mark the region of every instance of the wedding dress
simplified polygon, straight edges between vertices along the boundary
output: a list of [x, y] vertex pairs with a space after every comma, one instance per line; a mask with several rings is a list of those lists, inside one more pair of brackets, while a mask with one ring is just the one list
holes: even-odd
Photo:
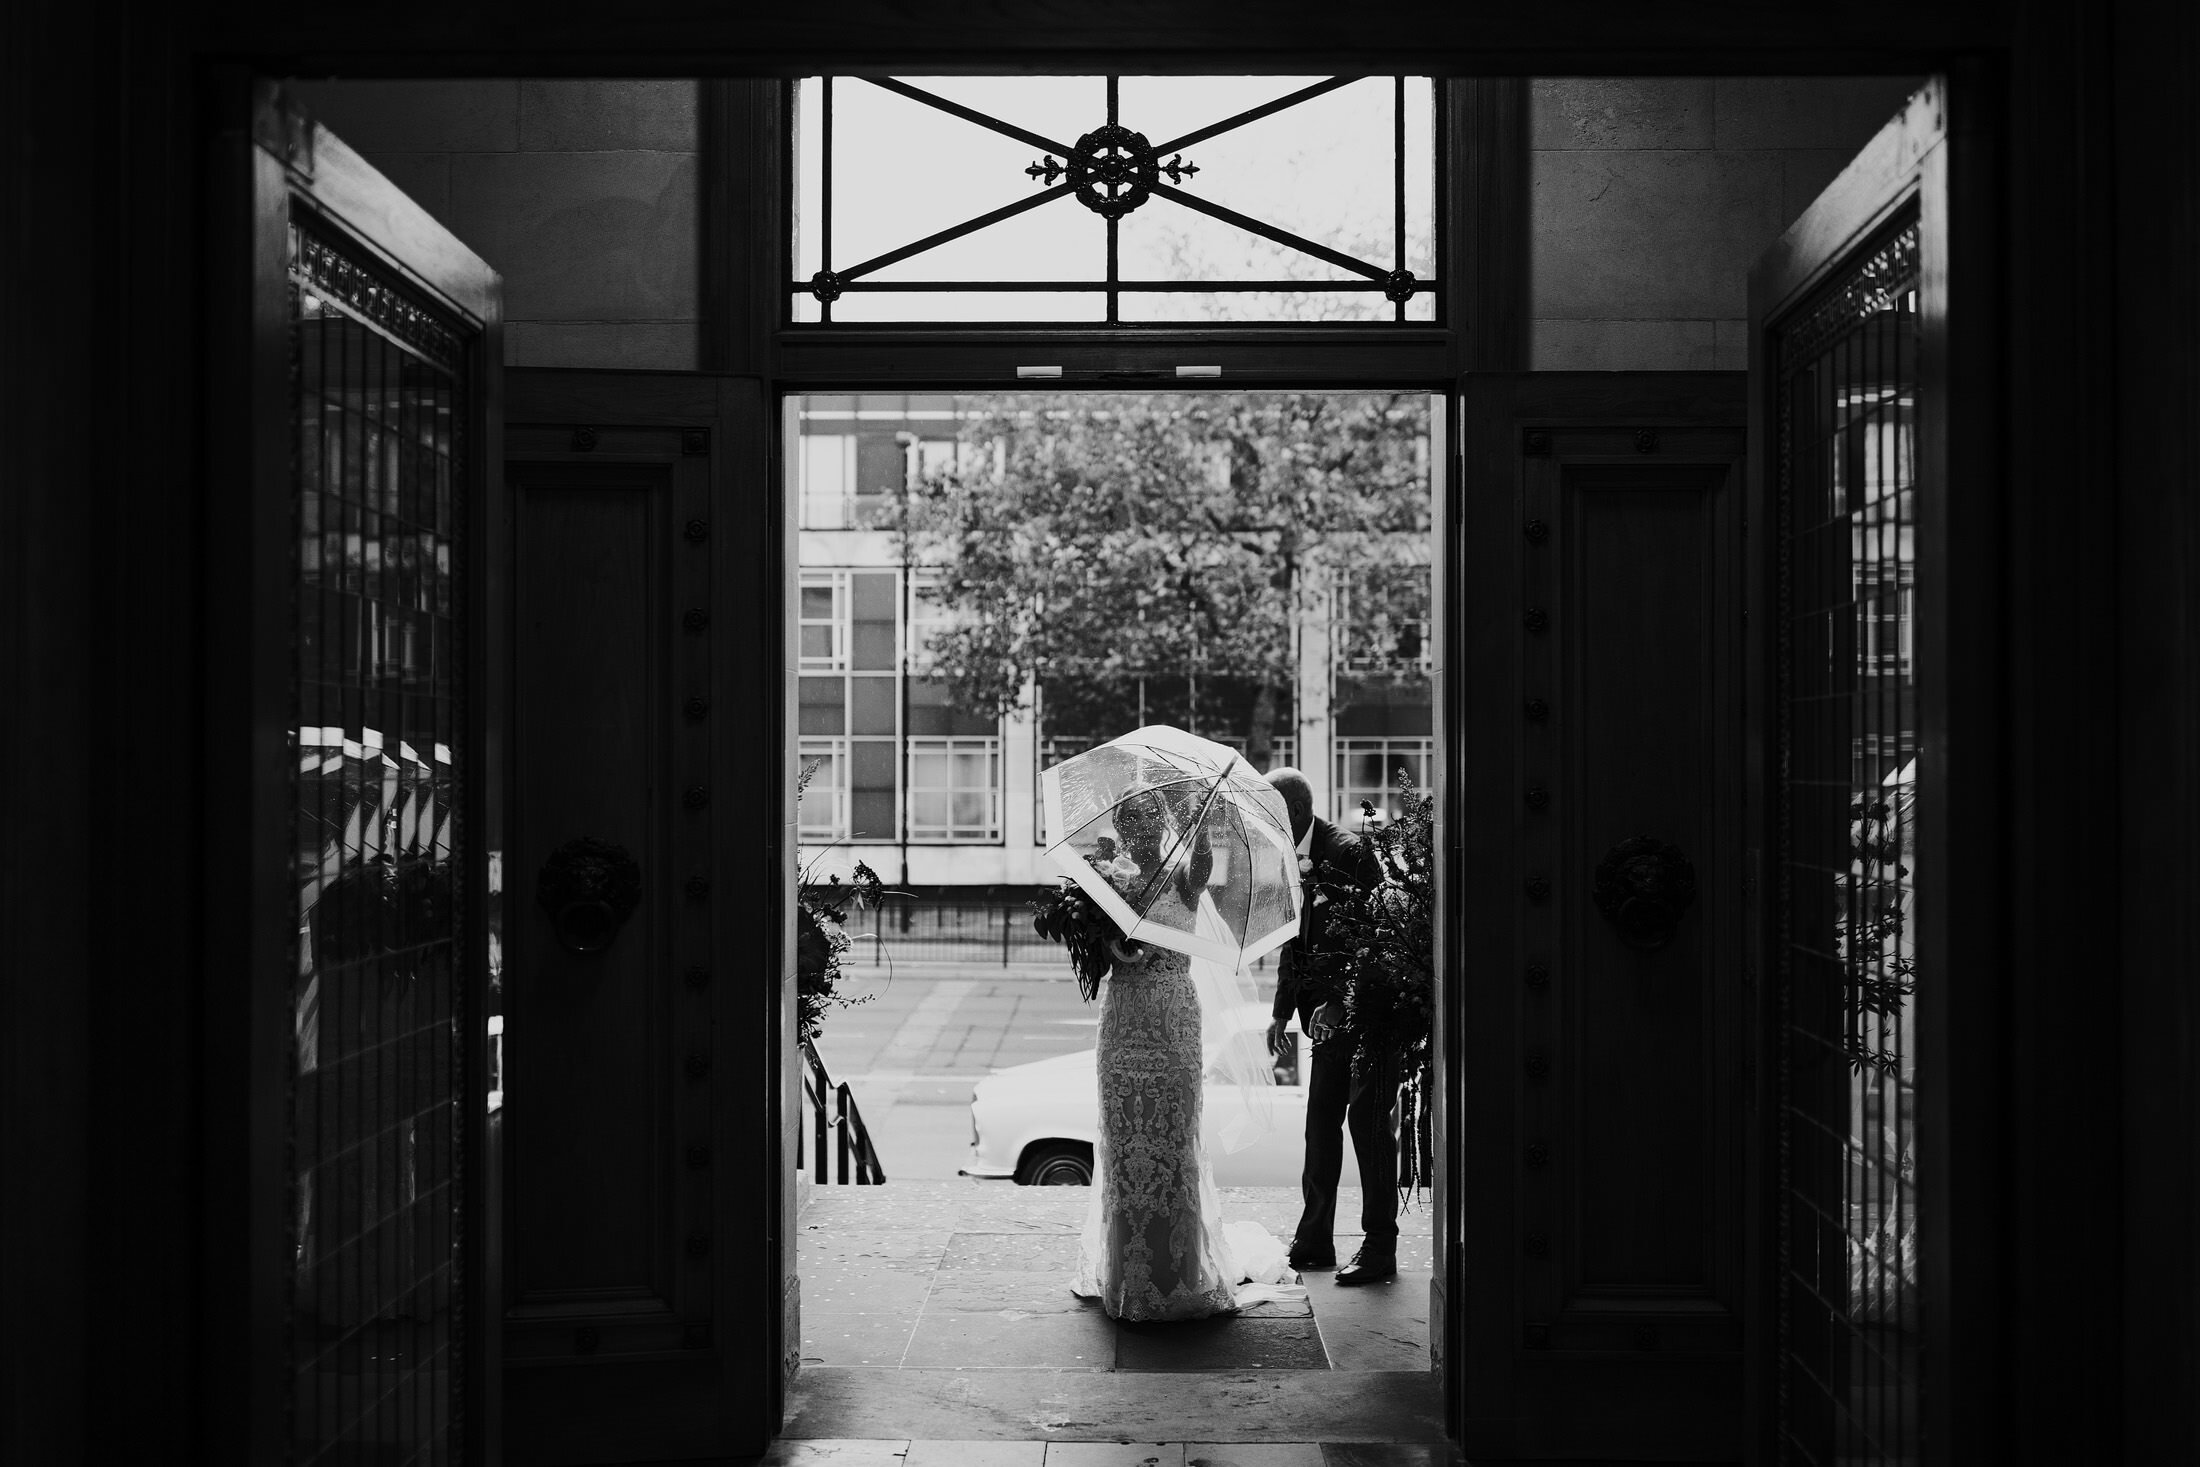
[[1137, 964], [1118, 963], [1103, 986], [1097, 1050], [1100, 1121], [1093, 1182], [1073, 1291], [1099, 1300], [1111, 1318], [1133, 1321], [1187, 1320], [1228, 1313], [1260, 1300], [1303, 1295], [1280, 1242], [1256, 1222], [1225, 1224], [1201, 1133], [1205, 1063], [1200, 1000], [1186, 954], [1149, 946]]

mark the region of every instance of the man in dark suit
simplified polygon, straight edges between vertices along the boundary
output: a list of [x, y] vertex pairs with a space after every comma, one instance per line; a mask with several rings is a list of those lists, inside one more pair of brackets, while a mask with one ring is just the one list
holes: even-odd
[[1344, 879], [1367, 889], [1380, 883], [1381, 869], [1366, 841], [1314, 815], [1312, 789], [1300, 771], [1282, 767], [1267, 774], [1289, 810], [1307, 897], [1299, 933], [1283, 950], [1268, 1042], [1272, 1053], [1283, 1054], [1287, 1022], [1295, 1011], [1312, 1045], [1302, 1175], [1303, 1210], [1290, 1247], [1290, 1264], [1300, 1270], [1335, 1266], [1335, 1211], [1342, 1164], [1344, 1127], [1349, 1123], [1363, 1190], [1363, 1244], [1352, 1262], [1336, 1274], [1335, 1283], [1349, 1287], [1395, 1276], [1398, 1201], [1392, 1115], [1399, 1083], [1396, 1055], [1375, 1056], [1355, 1073], [1352, 1061], [1353, 1042], [1345, 1030], [1345, 995], [1350, 979], [1326, 950], [1322, 903], [1315, 885], [1316, 878]]

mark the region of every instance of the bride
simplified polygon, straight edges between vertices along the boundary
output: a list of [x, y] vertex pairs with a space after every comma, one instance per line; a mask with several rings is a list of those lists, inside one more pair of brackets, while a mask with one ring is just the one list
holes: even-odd
[[[1105, 934], [1100, 953], [1077, 953], [1089, 984], [1104, 963], [1097, 1051], [1100, 1126], [1093, 1189], [1072, 1290], [1098, 1300], [1112, 1318], [1131, 1321], [1187, 1320], [1229, 1313], [1251, 1302], [1297, 1294], [1282, 1244], [1255, 1222], [1224, 1225], [1202, 1132], [1206, 1054], [1202, 1008], [1219, 1009], [1234, 977], [1220, 965], [1154, 944], [1128, 941], [1108, 918], [1093, 909], [1088, 920]], [[1163, 862], [1164, 839], [1176, 828], [1166, 794], [1150, 791], [1130, 797], [1112, 812], [1117, 841], [1103, 844], [1094, 866], [1113, 888], [1155, 905], [1178, 904], [1176, 913], [1147, 911], [1157, 925], [1222, 928], [1207, 888], [1215, 860], [1204, 837], [1192, 838], [1188, 858]], [[1230, 1127], [1242, 1133], [1249, 1117], [1238, 1116]]]

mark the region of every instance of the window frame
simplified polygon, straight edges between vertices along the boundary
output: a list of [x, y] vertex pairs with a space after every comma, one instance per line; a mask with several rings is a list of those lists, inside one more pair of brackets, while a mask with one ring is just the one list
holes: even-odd
[[[1441, 755], [1435, 734], [1419, 735], [1339, 735], [1331, 739], [1331, 821], [1339, 827], [1356, 831], [1365, 829], [1365, 820], [1348, 807], [1348, 802], [1366, 798], [1369, 786], [1350, 784], [1345, 777], [1349, 757], [1379, 752], [1388, 775], [1394, 758], [1401, 753], [1422, 761], [1416, 780], [1417, 788], [1431, 794], [1437, 792], [1430, 773]], [[1380, 790], [1387, 793], [1393, 786], [1387, 778]]]
[[[891, 295], [897, 290], [920, 294], [959, 287], [967, 292], [1102, 294], [1106, 302], [1106, 320], [1002, 322], [1011, 329], [1098, 331], [1110, 335], [1126, 330], [1226, 327], [1396, 331], [1410, 327], [1450, 326], [1458, 278], [1447, 250], [1447, 195], [1453, 172], [1447, 165], [1447, 78], [1426, 72], [1337, 73], [1178, 139], [1163, 139], [1151, 146], [1156, 159], [1165, 152], [1179, 155], [1159, 165], [1158, 173], [1172, 174], [1167, 185], [1150, 169], [1144, 183], [1201, 215], [1221, 220], [1366, 279], [1290, 282], [1310, 294], [1325, 289], [1350, 293], [1380, 292], [1394, 301], [1393, 320], [1204, 323], [1196, 320], [1140, 322], [1119, 320], [1118, 297], [1191, 292], [1202, 283], [1221, 287], [1221, 294], [1244, 293], [1250, 287], [1279, 281], [1172, 282], [1164, 289], [1123, 283], [1116, 260], [1116, 217], [1097, 226], [1106, 229], [1107, 277], [1099, 282], [933, 281], [858, 284], [854, 277], [976, 232], [1070, 191], [1075, 181], [1054, 185], [1076, 150], [1047, 140], [981, 107], [961, 105], [914, 84], [908, 76], [855, 68], [791, 76], [780, 89], [780, 167], [784, 176], [782, 271], [774, 320], [781, 330], [837, 336], [853, 329], [929, 335], [963, 327], [995, 324], [951, 319], [843, 323], [832, 320], [832, 305], [847, 290]], [[1340, 87], [1372, 79], [1398, 83], [1392, 135], [1382, 140], [1392, 148], [1396, 174], [1394, 266], [1380, 279], [1368, 274], [1376, 265], [1264, 219], [1242, 215], [1176, 187], [1184, 182], [1174, 165], [1185, 161], [1177, 151], [1276, 114]], [[980, 128], [1065, 154], [1061, 165], [1050, 154], [1043, 160], [1051, 171], [1043, 181], [1036, 166], [1025, 171], [1048, 185], [1045, 194], [1027, 195], [1005, 208], [963, 219], [943, 232], [911, 240], [872, 261], [841, 263], [837, 271], [831, 258], [834, 130], [832, 82], [866, 81], [922, 104], [945, 110]], [[1418, 279], [1404, 264], [1407, 176], [1405, 82], [1429, 83], [1428, 202], [1432, 275]], [[797, 278], [797, 197], [801, 182], [801, 85], [805, 80], [821, 82], [820, 269], [807, 281]], [[1118, 124], [1117, 83], [1131, 73], [1074, 73], [1106, 84], [1106, 125]], [[1410, 321], [1406, 312], [1414, 294], [1433, 297], [1432, 319]], [[797, 302], [810, 293], [821, 318], [804, 321], [795, 316]], [[1403, 283], [1409, 292], [1402, 300], [1388, 288]]]
[[[738, 197], [766, 190], [781, 201], [771, 230], [741, 237], [739, 249], [710, 251], [703, 262], [705, 296], [727, 304], [706, 314], [705, 367], [764, 372], [776, 395], [886, 391], [989, 391], [1011, 386], [1124, 390], [1125, 384], [1167, 385], [1179, 389], [1268, 387], [1400, 389], [1455, 394], [1461, 371], [1526, 369], [1529, 306], [1525, 290], [1528, 188], [1520, 139], [1526, 127], [1526, 85], [1514, 79], [1440, 77], [1435, 81], [1436, 279], [1443, 282], [1445, 307], [1438, 322], [937, 324], [899, 323], [808, 325], [787, 321], [793, 245], [792, 86], [779, 84], [769, 105], [776, 142], [752, 153], [754, 130], [730, 113], [710, 119], [710, 133], [745, 164], [727, 188], [705, 190], [705, 209], [733, 214]], [[842, 68], [835, 75], [868, 74], [866, 68]]]
[[[1004, 739], [999, 732], [991, 735], [905, 735], [902, 740], [903, 761], [901, 801], [902, 823], [910, 846], [1000, 846], [1005, 840], [1003, 763]], [[939, 786], [920, 784], [917, 775], [919, 756], [926, 754], [946, 755], [951, 771], [958, 753], [983, 753], [989, 761], [990, 776], [982, 791], [990, 806], [990, 822], [981, 833], [967, 833], [951, 819], [945, 827], [920, 825], [916, 815], [916, 799], [921, 795], [945, 795], [951, 802], [960, 795], [980, 792], [977, 788], [950, 784]]]

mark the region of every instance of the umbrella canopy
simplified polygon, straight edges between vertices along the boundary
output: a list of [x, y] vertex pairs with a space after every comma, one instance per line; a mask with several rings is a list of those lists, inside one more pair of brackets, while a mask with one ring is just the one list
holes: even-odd
[[1301, 890], [1289, 813], [1280, 794], [1234, 750], [1168, 726], [1144, 727], [1056, 764], [1040, 776], [1048, 831], [1056, 836], [1046, 853], [1132, 938], [1236, 968], [1288, 941], [1299, 929]]

